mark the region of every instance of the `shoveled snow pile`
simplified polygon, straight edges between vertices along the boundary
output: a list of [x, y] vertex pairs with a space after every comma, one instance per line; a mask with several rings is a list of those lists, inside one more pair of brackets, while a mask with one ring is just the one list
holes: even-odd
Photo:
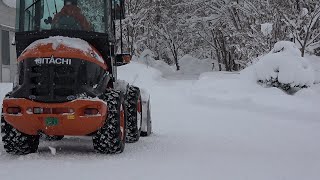
[[311, 100], [306, 100], [305, 97], [320, 97], [320, 89], [315, 87], [309, 88], [294, 96], [289, 96], [281, 90], [275, 87], [269, 88], [264, 88], [256, 83], [252, 83], [252, 81], [245, 79], [237, 73], [221, 72], [211, 72], [207, 73], [204, 73], [200, 76], [198, 81], [195, 82], [193, 87], [190, 91], [192, 97], [197, 100], [209, 105], [214, 104], [219, 104], [222, 106], [230, 106], [230, 108], [243, 105], [244, 110], [250, 107], [252, 111], [258, 110], [263, 112], [263, 108], [275, 110], [278, 108], [283, 110], [294, 111], [299, 111], [302, 109], [306, 112], [317, 112], [319, 108], [314, 106], [315, 101]]
[[119, 67], [118, 70], [118, 79], [127, 81], [129, 84], [134, 85], [140, 87], [144, 89], [148, 89], [148, 87], [152, 87], [157, 81], [157, 80], [161, 79], [162, 73], [158, 70], [147, 66], [141, 62], [139, 62], [137, 58], [135, 57], [134, 56], [132, 62], [124, 66]]
[[244, 70], [242, 73], [248, 75], [252, 78], [257, 82], [260, 82], [267, 86], [280, 87], [282, 88], [284, 86], [291, 88], [296, 87], [309, 87], [315, 83], [315, 73], [311, 66], [305, 58], [301, 57], [301, 53], [294, 43], [284, 41], [276, 43], [274, 47], [270, 53], [264, 56], [260, 57], [258, 62]]
[[146, 65], [147, 67], [151, 67], [156, 69], [160, 71], [163, 75], [169, 75], [174, 73], [174, 67], [169, 65], [163, 61], [161, 60], [155, 60], [155, 56], [153, 52], [151, 50], [147, 49], [141, 53], [139, 57], [134, 57], [133, 60]]
[[[201, 73], [213, 71], [213, 60], [209, 59], [203, 59], [201, 60], [193, 57], [189, 55], [185, 55], [179, 60], [180, 70], [178, 73], [179, 73], [187, 75], [200, 75]], [[219, 68], [218, 67], [215, 63], [215, 68]]]
[[310, 63], [312, 67], [315, 71], [315, 83], [318, 84], [320, 83], [320, 57], [318, 56], [311, 55], [307, 55], [306, 58], [307, 58], [309, 63]]
[[94, 57], [95, 58], [99, 61], [103, 63], [104, 61], [100, 54], [96, 53], [96, 51], [94, 51], [92, 46], [87, 42], [81, 39], [77, 38], [72, 38], [60, 36], [54, 36], [45, 39], [41, 39], [34, 42], [27, 47], [25, 51], [28, 50], [36, 48], [42, 45], [47, 45], [52, 44], [52, 48], [53, 50], [57, 50], [61, 45], [71, 48], [79, 50], [85, 53], [90, 56]]
[[4, 3], [8, 6], [14, 8], [16, 8], [16, 0], [3, 0]]

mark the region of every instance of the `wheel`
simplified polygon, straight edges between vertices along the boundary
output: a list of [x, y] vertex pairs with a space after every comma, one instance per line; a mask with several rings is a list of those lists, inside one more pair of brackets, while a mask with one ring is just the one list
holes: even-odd
[[59, 141], [63, 139], [65, 137], [63, 136], [56, 136], [44, 135], [44, 139], [47, 141]]
[[145, 108], [143, 108], [144, 111], [148, 111], [142, 115], [144, 115], [143, 120], [144, 122], [143, 123], [144, 125], [141, 132], [141, 136], [146, 137], [151, 135], [152, 133], [152, 125], [151, 112], [151, 108], [150, 99], [149, 99], [146, 104]]
[[141, 131], [142, 117], [142, 104], [141, 100], [140, 89], [137, 87], [133, 86], [129, 86], [129, 87], [127, 91], [126, 98], [127, 116], [128, 114], [127, 123], [127, 131], [126, 142], [131, 143], [137, 142], [139, 140]]
[[124, 100], [122, 93], [114, 90], [110, 90], [101, 97], [107, 104], [108, 108], [107, 117], [104, 125], [98, 132], [93, 135], [93, 144], [94, 148], [98, 153], [107, 154], [117, 154], [123, 152], [125, 147], [126, 130], [125, 125], [126, 127], [126, 116]]
[[16, 129], [8, 123], [5, 120], [3, 116], [1, 118], [1, 128], [2, 140], [4, 144], [4, 149], [5, 149], [7, 153], [15, 155], [24, 155], [37, 152], [39, 144], [39, 135], [28, 135], [21, 132]]

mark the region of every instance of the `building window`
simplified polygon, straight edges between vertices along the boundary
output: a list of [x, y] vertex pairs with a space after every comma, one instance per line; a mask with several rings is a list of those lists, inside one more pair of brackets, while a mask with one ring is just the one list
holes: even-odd
[[1, 38], [2, 36], [1, 47], [1, 53], [2, 51], [1, 55], [2, 63], [4, 65], [10, 65], [10, 44], [9, 35], [9, 31], [2, 30], [2, 34]]

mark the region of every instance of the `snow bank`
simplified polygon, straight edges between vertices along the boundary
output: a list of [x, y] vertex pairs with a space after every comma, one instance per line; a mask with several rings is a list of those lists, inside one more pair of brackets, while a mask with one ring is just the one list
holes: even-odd
[[313, 100], [317, 103], [319, 103], [320, 95], [320, 85], [318, 84], [316, 85], [315, 85], [309, 88], [305, 89], [303, 89], [295, 94], [295, 96], [300, 97], [302, 97], [306, 99]]
[[8, 6], [12, 8], [16, 8], [16, 0], [3, 0], [4, 3]]
[[[201, 60], [193, 57], [189, 55], [185, 55], [179, 60], [179, 64], [181, 69], [178, 73], [184, 74], [187, 75], [200, 75], [201, 73], [208, 72], [212, 71], [213, 65], [213, 60], [211, 59], [205, 59]], [[218, 68], [217, 64], [215, 64], [215, 68]]]
[[25, 51], [28, 50], [36, 48], [41, 45], [45, 45], [52, 44], [52, 49], [55, 50], [60, 46], [63, 45], [67, 47], [79, 50], [87, 54], [92, 56], [102, 63], [104, 63], [104, 61], [100, 54], [96, 53], [96, 51], [94, 51], [92, 46], [87, 42], [81, 39], [77, 38], [72, 38], [60, 36], [53, 36], [55, 37], [50, 37], [45, 39], [41, 39], [34, 42], [27, 47]]
[[[219, 72], [212, 72], [208, 73], [205, 73], [200, 76], [199, 80], [195, 82], [189, 96], [193, 98], [195, 102], [201, 102], [204, 106], [215, 104], [220, 104], [216, 107], [227, 106], [231, 108], [242, 108], [248, 111], [262, 112], [277, 111], [278, 108], [284, 110], [297, 111], [295, 110], [304, 111], [317, 112], [318, 107], [315, 107], [315, 103], [320, 104], [314, 101], [320, 98], [320, 86], [318, 86], [318, 90], [315, 86], [303, 90], [293, 96], [289, 96], [281, 90], [275, 87], [269, 88], [265, 88], [244, 78], [237, 73]], [[307, 101], [306, 98], [310, 98]]]
[[318, 56], [311, 55], [307, 55], [306, 57], [308, 61], [311, 65], [312, 67], [315, 71], [315, 83], [319, 84], [320, 82], [320, 57]]
[[160, 71], [163, 75], [170, 75], [174, 73], [174, 67], [169, 65], [163, 61], [159, 60], [155, 60], [154, 57], [155, 56], [153, 52], [151, 50], [147, 49], [140, 54], [139, 58], [136, 57], [132, 60], [135, 61], [136, 61], [146, 65], [147, 67], [151, 67], [156, 69]]
[[290, 42], [277, 42], [274, 47], [270, 53], [264, 56], [260, 57], [258, 62], [241, 72], [246, 78], [250, 78], [257, 82], [261, 82], [266, 85], [269, 86], [279, 87], [283, 85], [291, 87], [309, 87], [315, 83], [315, 75], [314, 71], [311, 66], [306, 59], [301, 57], [301, 53], [294, 43]]
[[147, 100], [151, 96], [152, 98], [153, 91], [152, 93], [151, 87], [155, 86], [160, 79], [162, 79], [162, 74], [159, 70], [152, 67], [146, 65], [142, 62], [136, 57], [133, 57], [133, 59], [129, 64], [119, 67], [118, 68], [118, 79], [126, 82], [132, 85], [139, 87], [141, 91], [142, 97], [143, 100]]
[[[155, 56], [153, 52], [151, 50], [147, 49], [141, 53], [139, 57], [135, 57], [133, 61], [136, 61], [140, 63], [144, 64], [148, 67], [151, 67], [160, 71], [161, 72], [163, 77], [168, 78], [177, 78], [175, 77], [183, 78], [183, 77], [188, 79], [193, 77], [198, 78], [199, 75], [205, 72], [218, 71], [219, 71], [219, 69], [218, 62], [211, 59], [201, 59], [201, 60], [188, 55], [183, 56], [179, 61], [180, 69], [179, 71], [176, 71], [176, 66], [174, 65], [171, 66], [161, 60], [155, 60], [154, 56]], [[213, 69], [213, 65], [214, 63], [214, 67]]]
[[156, 81], [162, 78], [162, 73], [158, 70], [154, 68], [150, 67], [149, 67], [141, 62], [140, 63], [136, 57], [134, 57], [133, 61], [130, 63], [126, 65], [122, 66], [118, 68], [118, 79], [127, 81], [129, 83], [136, 86], [140, 87], [144, 89], [148, 89], [158, 82]]

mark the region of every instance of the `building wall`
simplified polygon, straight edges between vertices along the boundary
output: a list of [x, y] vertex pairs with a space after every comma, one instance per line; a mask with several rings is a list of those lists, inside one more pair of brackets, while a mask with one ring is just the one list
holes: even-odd
[[[6, 5], [0, 0], [0, 62], [1, 60], [0, 67], [0, 82], [13, 82], [14, 80], [17, 69], [16, 56], [16, 49], [14, 45], [12, 45], [13, 39], [14, 41], [15, 23], [15, 9], [11, 8]], [[9, 60], [5, 59], [9, 58]]]

